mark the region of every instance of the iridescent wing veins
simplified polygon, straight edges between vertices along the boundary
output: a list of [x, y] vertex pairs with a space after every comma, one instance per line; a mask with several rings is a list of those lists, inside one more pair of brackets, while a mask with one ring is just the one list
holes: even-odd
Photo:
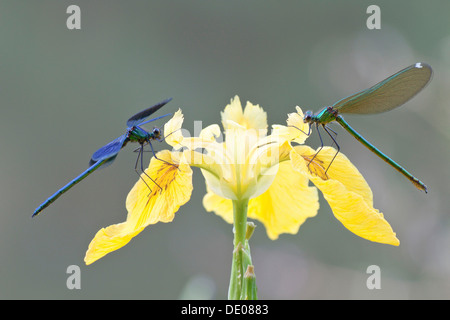
[[335, 103], [332, 107], [340, 113], [370, 114], [379, 113], [391, 110], [405, 103], [413, 97], [425, 87], [431, 79], [433, 73], [431, 67], [425, 63], [417, 63], [398, 72], [368, 89], [356, 93]]

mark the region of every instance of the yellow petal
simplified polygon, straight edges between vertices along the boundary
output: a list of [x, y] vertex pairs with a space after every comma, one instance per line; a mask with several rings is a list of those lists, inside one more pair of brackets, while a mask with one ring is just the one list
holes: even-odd
[[224, 111], [221, 113], [222, 119], [222, 124], [225, 130], [227, 130], [230, 124], [229, 120], [230, 121], [237, 123], [245, 129], [253, 129], [257, 131], [259, 135], [264, 136], [267, 132], [267, 115], [259, 105], [254, 105], [249, 102], [247, 102], [244, 112], [241, 103], [239, 97], [235, 95], [235, 98], [231, 100], [230, 104], [226, 106]]
[[142, 179], [139, 179], [128, 195], [126, 202], [128, 213], [126, 221], [100, 230], [96, 235], [90, 244], [85, 257], [86, 264], [90, 264], [107, 254], [122, 247], [147, 226], [159, 222], [169, 222], [173, 220], [175, 212], [184, 204], [189, 200], [192, 192], [192, 171], [189, 166], [184, 163], [183, 158], [178, 166], [173, 166], [164, 161], [172, 162], [171, 158], [172, 154], [166, 150], [158, 153], [157, 156], [160, 160], [152, 157], [149, 168], [145, 170], [146, 174], [151, 177], [160, 187], [156, 186], [145, 174], [141, 175]]
[[182, 142], [184, 138], [183, 137], [181, 129], [184, 118], [184, 117], [180, 108], [173, 116], [164, 126], [164, 131], [165, 139], [166, 143], [167, 143], [173, 147], [175, 147]]
[[303, 144], [308, 137], [310, 130], [309, 124], [304, 122], [303, 119], [304, 115], [301, 108], [297, 106], [296, 109], [297, 113], [292, 113], [288, 114], [287, 124], [292, 138], [296, 143]]
[[290, 161], [286, 161], [279, 164], [279, 168], [275, 179], [266, 192], [259, 196], [249, 201], [248, 217], [261, 221], [265, 226], [268, 237], [273, 240], [277, 239], [281, 233], [285, 233], [296, 234], [303, 223], [307, 218], [316, 216], [319, 206], [317, 188], [308, 186], [308, 178], [292, 169]]
[[213, 124], [208, 126], [201, 131], [199, 137], [202, 141], [215, 142], [220, 135], [221, 135], [220, 128], [217, 124]]
[[264, 133], [259, 135], [265, 135], [267, 132], [267, 126], [268, 128], [267, 119], [267, 113], [258, 105], [254, 105], [251, 103], [247, 101], [246, 106], [244, 110], [244, 116], [247, 130], [248, 129], [255, 129], [260, 130]]
[[[145, 174], [140, 175], [144, 179], [139, 179], [128, 195], [126, 202], [127, 211], [128, 211], [127, 221], [131, 222], [135, 222], [137, 227], [145, 226], [159, 222], [171, 222], [177, 209], [189, 200], [192, 190], [192, 171], [190, 167], [182, 161], [178, 166], [167, 164], [173, 162], [172, 156], [177, 155], [165, 150], [157, 154], [159, 160], [154, 157], [151, 160], [149, 168], [145, 170]], [[148, 175], [156, 182], [157, 186], [146, 176]], [[149, 186], [152, 190], [150, 193]]]
[[100, 229], [96, 234], [94, 238], [90, 243], [84, 259], [86, 265], [92, 264], [92, 263], [101, 258], [107, 254], [120, 248], [126, 245], [134, 236], [138, 234], [141, 230], [130, 231], [126, 222], [118, 224], [109, 226], [109, 227]]
[[[236, 192], [236, 185], [230, 182], [223, 176], [231, 176], [227, 173], [220, 175], [218, 175], [214, 172], [210, 170], [201, 169], [204, 178], [206, 183], [209, 190], [218, 195], [224, 198], [231, 199], [237, 199]], [[227, 166], [218, 167], [224, 172], [228, 167]]]
[[[319, 207], [318, 197], [318, 193], [316, 188], [308, 186], [308, 179], [302, 175], [292, 170], [291, 163], [287, 161], [280, 164], [279, 169], [274, 181], [266, 192], [255, 198], [249, 200], [248, 217], [253, 219], [258, 220], [264, 224], [269, 238], [273, 240], [277, 239], [280, 234], [285, 233], [296, 234], [301, 225], [308, 217], [312, 217], [316, 215]], [[208, 212], [213, 212], [221, 217], [228, 223], [233, 223], [233, 206], [231, 200], [222, 198], [212, 192], [208, 191], [203, 200], [203, 205]]]
[[203, 199], [203, 205], [207, 212], [213, 212], [217, 215], [221, 217], [227, 222], [231, 224], [233, 223], [233, 207], [232, 200], [224, 198], [209, 190], [207, 186], [207, 192]]
[[[308, 167], [308, 160], [315, 151], [308, 147], [304, 146], [299, 146], [294, 148], [291, 154], [292, 163], [295, 170], [308, 175], [312, 182], [321, 190], [329, 204], [336, 218], [348, 229], [355, 234], [361, 237], [371, 241], [395, 245], [399, 245], [399, 241], [388, 222], [384, 219], [383, 214], [373, 207], [372, 193], [367, 183], [359, 172], [342, 153], [338, 153], [331, 166], [328, 170], [325, 177], [323, 175], [331, 160], [336, 154], [336, 150], [325, 146], [317, 155], [314, 159], [316, 169], [312, 170]], [[322, 172], [318, 175], [310, 172]], [[319, 166], [325, 171], [318, 171]]]

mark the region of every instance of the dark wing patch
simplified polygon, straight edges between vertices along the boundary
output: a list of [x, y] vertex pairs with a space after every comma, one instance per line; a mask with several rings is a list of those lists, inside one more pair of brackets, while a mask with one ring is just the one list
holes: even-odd
[[114, 160], [118, 153], [124, 145], [125, 141], [127, 137], [126, 135], [122, 135], [99, 149], [93, 154], [89, 163], [90, 167], [91, 166], [97, 162], [100, 161], [104, 160], [108, 160], [103, 166], [106, 164], [111, 164], [113, 160]]
[[127, 126], [130, 127], [137, 125], [138, 125], [144, 121], [144, 120], [157, 111], [166, 104], [172, 100], [172, 98], [169, 98], [165, 100], [146, 109], [136, 114], [130, 118], [127, 122]]

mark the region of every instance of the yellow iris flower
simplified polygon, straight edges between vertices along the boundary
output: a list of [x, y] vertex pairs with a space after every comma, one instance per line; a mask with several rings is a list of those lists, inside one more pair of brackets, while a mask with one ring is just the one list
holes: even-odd
[[[317, 214], [319, 207], [318, 189], [322, 192], [337, 219], [354, 234], [371, 241], [395, 245], [400, 245], [391, 227], [378, 210], [373, 208], [373, 199], [371, 190], [361, 174], [341, 152], [328, 167], [337, 150], [326, 146], [314, 157], [317, 152], [304, 144], [309, 128], [303, 121], [303, 114], [300, 108], [288, 117], [287, 126], [274, 125], [269, 136], [266, 114], [261, 107], [248, 102], [244, 110], [237, 95], [221, 114], [224, 131], [222, 140], [219, 125], [212, 125], [203, 129], [198, 137], [184, 137], [181, 131], [183, 116], [180, 109], [164, 127], [165, 141], [173, 147], [173, 151], [162, 151], [157, 154], [159, 160], [154, 157], [145, 171], [161, 188], [153, 186], [151, 192], [143, 179], [151, 186], [151, 181], [143, 174], [127, 196], [126, 205], [128, 213], [126, 221], [99, 230], [90, 244], [85, 257], [86, 264], [90, 264], [107, 254], [122, 247], [149, 225], [159, 222], [169, 222], [173, 220], [175, 212], [190, 199], [193, 187], [191, 166], [200, 167], [207, 184], [207, 193], [204, 197], [203, 204], [207, 211], [216, 213], [229, 223], [235, 222], [234, 209], [238, 201], [247, 201], [247, 217], [262, 222], [270, 239], [277, 239], [281, 233], [295, 234], [306, 219]], [[310, 187], [309, 180], [315, 185]]]

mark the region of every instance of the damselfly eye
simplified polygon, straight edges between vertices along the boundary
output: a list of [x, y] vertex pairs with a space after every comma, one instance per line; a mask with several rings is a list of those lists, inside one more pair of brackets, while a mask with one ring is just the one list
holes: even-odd
[[311, 111], [307, 111], [307, 113], [306, 111], [303, 119], [304, 123], [308, 123], [311, 122], [312, 117], [312, 113]]
[[159, 128], [155, 128], [153, 129], [153, 133], [155, 136], [159, 136], [161, 134], [161, 130]]

